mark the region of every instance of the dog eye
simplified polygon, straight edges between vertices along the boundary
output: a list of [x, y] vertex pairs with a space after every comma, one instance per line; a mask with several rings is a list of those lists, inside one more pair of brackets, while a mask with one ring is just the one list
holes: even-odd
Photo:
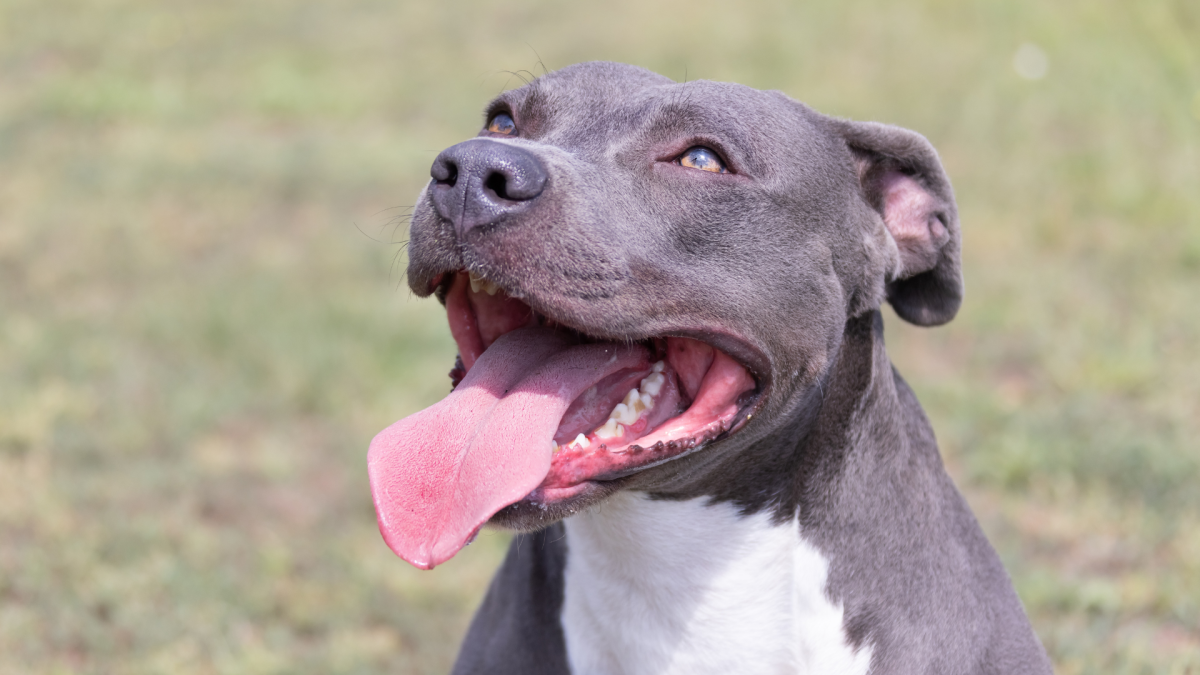
[[684, 152], [675, 162], [682, 166], [717, 173], [728, 173], [728, 170], [716, 152], [703, 146], [695, 146]]
[[487, 127], [488, 132], [508, 135], [512, 135], [516, 132], [515, 123], [511, 116], [505, 113], [497, 113], [490, 121]]

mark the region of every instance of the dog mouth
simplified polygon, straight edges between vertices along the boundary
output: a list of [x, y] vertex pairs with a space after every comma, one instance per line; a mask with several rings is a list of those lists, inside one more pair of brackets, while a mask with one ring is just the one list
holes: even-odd
[[455, 389], [442, 401], [385, 429], [373, 441], [367, 458], [373, 494], [383, 538], [398, 555], [418, 567], [430, 568], [454, 555], [498, 511], [521, 501], [541, 508], [585, 494], [589, 485], [614, 481], [687, 454], [738, 429], [748, 420], [760, 397], [760, 387], [748, 369], [726, 353], [702, 340], [665, 335], [635, 341], [598, 339], [537, 311], [494, 284], [461, 271], [444, 275], [435, 283], [446, 307], [451, 331], [460, 353], [451, 376]]

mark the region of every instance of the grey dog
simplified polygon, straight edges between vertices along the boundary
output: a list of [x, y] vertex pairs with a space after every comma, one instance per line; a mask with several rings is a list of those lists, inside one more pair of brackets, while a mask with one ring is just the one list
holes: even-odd
[[779, 93], [708, 81], [678, 83], [638, 67], [588, 62], [545, 75], [489, 104], [480, 136], [441, 152], [413, 214], [408, 282], [418, 296], [436, 295], [445, 303], [460, 355], [450, 397], [378, 434], [368, 462], [381, 530], [392, 549], [419, 567], [431, 567], [452, 556], [486, 523], [519, 531], [462, 645], [454, 673], [1049, 673], [1051, 668], [1001, 564], [943, 467], [931, 426], [885, 351], [880, 306], [887, 301], [905, 321], [929, 327], [951, 321], [961, 305], [960, 231], [953, 191], [933, 147], [919, 134], [891, 126], [829, 118]]

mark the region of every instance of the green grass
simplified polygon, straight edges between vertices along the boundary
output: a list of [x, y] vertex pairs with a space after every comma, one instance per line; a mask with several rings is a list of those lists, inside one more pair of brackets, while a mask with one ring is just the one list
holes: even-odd
[[[439, 149], [476, 132], [485, 101], [527, 72], [595, 58], [634, 62], [678, 79], [714, 78], [781, 90], [825, 112], [910, 126], [939, 147], [958, 194], [964, 230], [968, 297], [960, 317], [946, 328], [918, 331], [887, 316], [892, 357], [923, 399], [955, 476], [1001, 554], [1060, 673], [1200, 673], [1200, 120], [1200, 6], [1188, 1], [723, 3], [706, 0], [602, 3], [186, 2], [1, 0], [0, 8], [0, 673], [444, 673], [506, 540], [492, 533], [432, 574], [409, 569], [379, 541], [365, 478], [364, 449], [374, 431], [444, 394], [454, 351], [437, 304], [414, 300], [403, 286], [404, 216]], [[1044, 49], [1050, 69], [1040, 81], [1019, 78], [1011, 62], [1024, 42]]]

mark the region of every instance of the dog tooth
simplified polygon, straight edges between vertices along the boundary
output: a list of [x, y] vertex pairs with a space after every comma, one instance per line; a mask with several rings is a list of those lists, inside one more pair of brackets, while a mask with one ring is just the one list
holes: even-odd
[[552, 452], [556, 453], [560, 451], [560, 447], [558, 443], [552, 440], [551, 444]]
[[641, 385], [642, 392], [646, 393], [653, 397], [659, 394], [665, 381], [665, 377], [660, 373], [653, 373], [642, 380]]
[[661, 360], [652, 365], [652, 372], [657, 373], [662, 373], [665, 368], [665, 362]]
[[494, 295], [501, 289], [498, 285], [491, 281], [483, 279], [472, 272], [468, 273], [471, 291], [475, 293], [485, 292], [489, 295]]
[[641, 383], [646, 384], [654, 382], [665, 382], [665, 374], [652, 372], [644, 378], [642, 379]]
[[581, 448], [585, 448], [589, 446], [590, 442], [584, 434], [581, 433], [574, 439], [573, 444], [578, 446]]
[[631, 408], [620, 403], [614, 411], [618, 415], [614, 418], [619, 422], [628, 425], [634, 424], [638, 417], [638, 412]]
[[616, 422], [616, 420], [609, 418], [606, 423], [593, 432], [598, 438], [603, 439], [613, 438], [619, 436], [623, 433], [623, 429], [621, 425]]
[[618, 403], [610, 413], [609, 419], [620, 420], [621, 417], [626, 414], [628, 410], [628, 406], [623, 403]]
[[642, 404], [645, 409], [649, 409], [653, 407], [653, 400], [652, 396], [647, 393], [642, 393], [640, 399]]
[[626, 406], [631, 407], [638, 401], [640, 397], [640, 393], [638, 389], [631, 389], [626, 396], [623, 402]]

